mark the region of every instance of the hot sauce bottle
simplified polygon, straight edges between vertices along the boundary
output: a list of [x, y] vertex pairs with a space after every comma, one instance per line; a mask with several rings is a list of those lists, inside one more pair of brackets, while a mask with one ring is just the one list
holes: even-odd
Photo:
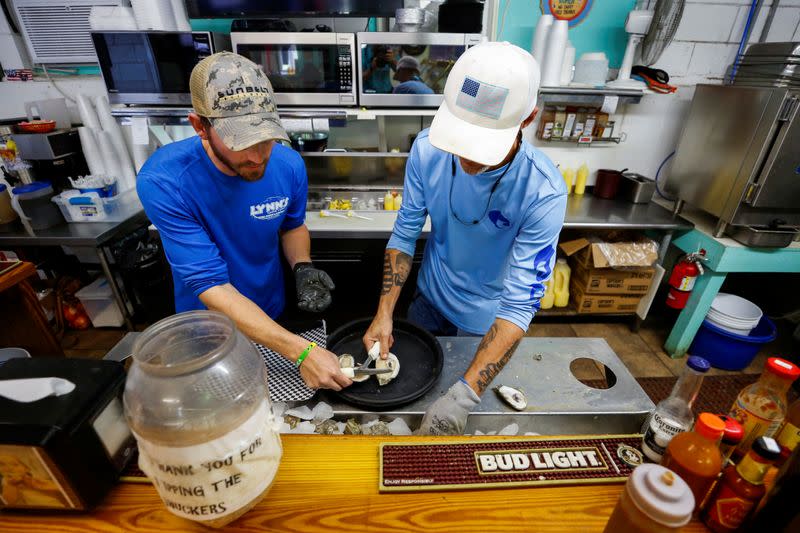
[[698, 418], [693, 431], [678, 434], [669, 442], [661, 465], [673, 471], [687, 483], [692, 491], [697, 507], [701, 504], [722, 468], [722, 457], [718, 444], [724, 432], [725, 424], [719, 417], [710, 413], [701, 413]]
[[786, 415], [784, 425], [775, 437], [776, 440], [781, 447], [781, 457], [776, 462], [776, 466], [781, 466], [788, 458], [800, 442], [800, 398], [791, 404]]
[[749, 453], [735, 466], [731, 465], [726, 467], [707, 508], [701, 517], [708, 528], [716, 532], [725, 532], [734, 531], [739, 528], [764, 495], [766, 491], [764, 484], [764, 477], [772, 463], [780, 456], [780, 448], [774, 439], [767, 437], [759, 437], [754, 441]]
[[743, 425], [745, 432], [745, 436], [735, 451], [733, 456], [738, 457], [746, 454], [755, 439], [762, 435], [771, 437], [775, 435], [786, 415], [787, 391], [792, 382], [800, 376], [800, 368], [790, 362], [783, 359], [773, 357], [768, 359], [765, 369], [757, 382], [743, 389], [734, 403], [729, 414]]

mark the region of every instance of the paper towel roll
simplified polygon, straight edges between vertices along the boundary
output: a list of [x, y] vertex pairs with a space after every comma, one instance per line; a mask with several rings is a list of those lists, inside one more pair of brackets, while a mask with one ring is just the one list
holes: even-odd
[[541, 68], [543, 66], [543, 62], [545, 55], [547, 39], [550, 27], [552, 26], [554, 19], [553, 15], [542, 14], [538, 22], [535, 31], [532, 43], [532, 54]]
[[143, 30], [157, 30], [176, 31], [176, 25], [171, 0], [131, 0], [131, 2], [138, 29]]
[[83, 153], [90, 171], [91, 175], [105, 175], [106, 173], [103, 157], [92, 129], [87, 127], [79, 127], [78, 131]]
[[171, 0], [176, 27], [177, 31], [192, 31], [186, 10], [184, 0]]
[[83, 126], [97, 130], [101, 129], [100, 123], [97, 114], [90, 98], [83, 94], [79, 94], [77, 102], [80, 116]]
[[576, 53], [576, 49], [570, 41], [567, 41], [560, 77], [560, 86], [568, 86], [572, 80], [573, 72], [573, 68], [575, 61]]
[[565, 20], [555, 20], [552, 25], [548, 33], [546, 48], [546, 52], [542, 72], [542, 81], [541, 86], [546, 87], [553, 87], [559, 85], [561, 73], [568, 37], [568, 22]]
[[119, 159], [114, 148], [110, 135], [107, 132], [101, 131], [96, 133], [98, 144], [106, 171], [106, 175], [116, 178], [119, 186], [123, 176], [123, 171], [119, 163]]

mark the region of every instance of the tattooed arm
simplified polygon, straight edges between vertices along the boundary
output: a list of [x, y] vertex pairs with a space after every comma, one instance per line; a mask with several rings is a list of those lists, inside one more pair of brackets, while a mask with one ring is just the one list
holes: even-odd
[[514, 324], [506, 320], [497, 318], [481, 341], [470, 366], [464, 376], [465, 381], [478, 395], [482, 395], [494, 378], [508, 362], [513, 355], [525, 332]]
[[381, 294], [377, 313], [370, 327], [364, 335], [363, 340], [365, 346], [368, 351], [376, 341], [380, 342], [381, 357], [385, 359], [394, 341], [392, 334], [392, 317], [395, 306], [404, 285], [410, 273], [412, 264], [412, 257], [402, 251], [387, 248], [385, 252], [382, 279]]

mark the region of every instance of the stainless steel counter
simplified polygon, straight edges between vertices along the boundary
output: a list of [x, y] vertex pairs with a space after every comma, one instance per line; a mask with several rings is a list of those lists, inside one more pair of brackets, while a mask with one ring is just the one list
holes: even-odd
[[[523, 391], [528, 399], [528, 408], [520, 413], [506, 406], [491, 390], [484, 394], [481, 404], [471, 413], [467, 428], [467, 433], [497, 431], [511, 423], [519, 423], [520, 433], [533, 432], [544, 434], [619, 434], [637, 433], [654, 405], [604, 339], [594, 338], [524, 338], [513, 357], [493, 382], [492, 386], [509, 385]], [[379, 417], [386, 419], [403, 418], [411, 428], [418, 427], [425, 409], [461, 377], [471, 362], [480, 339], [467, 337], [440, 337], [444, 358], [444, 367], [437, 385], [423, 397], [409, 405], [390, 411], [380, 413], [361, 410], [339, 401], [335, 394], [322, 390], [307, 403], [311, 405], [323, 400], [331, 405], [338, 420], [354, 417], [364, 423]], [[581, 357], [593, 359], [605, 365], [615, 376], [616, 382], [610, 389], [593, 389], [581, 383], [570, 371], [570, 362]], [[121, 360], [131, 355], [132, 345], [140, 333], [129, 333], [106, 355], [106, 359]]]
[[[688, 230], [693, 228], [693, 224], [680, 216], [674, 217], [671, 211], [653, 202], [645, 204], [635, 204], [621, 200], [605, 200], [588, 194], [581, 196], [569, 196], [564, 225], [564, 229], [581, 229], [588, 230], [611, 229], [650, 230], [670, 232], [677, 230]], [[375, 220], [370, 221], [353, 218], [348, 219], [321, 217], [318, 211], [312, 212], [308, 211], [306, 219], [306, 223], [313, 238], [322, 239], [348, 238], [355, 239], [389, 239], [397, 215], [393, 212], [362, 212]], [[421, 235], [425, 238], [430, 232], [430, 224], [428, 220]]]

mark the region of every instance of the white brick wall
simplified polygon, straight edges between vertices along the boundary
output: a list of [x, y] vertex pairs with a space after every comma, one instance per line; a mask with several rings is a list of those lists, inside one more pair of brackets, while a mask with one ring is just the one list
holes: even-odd
[[[714, 83], [723, 79], [728, 69], [735, 59], [752, 0], [687, 0], [682, 19], [673, 41], [654, 66], [669, 72], [671, 83], [684, 86], [708, 82]], [[800, 40], [800, 0], [781, 0], [766, 40], [772, 42]], [[762, 32], [772, 1], [766, 0], [753, 25], [749, 43], [757, 42]]]

